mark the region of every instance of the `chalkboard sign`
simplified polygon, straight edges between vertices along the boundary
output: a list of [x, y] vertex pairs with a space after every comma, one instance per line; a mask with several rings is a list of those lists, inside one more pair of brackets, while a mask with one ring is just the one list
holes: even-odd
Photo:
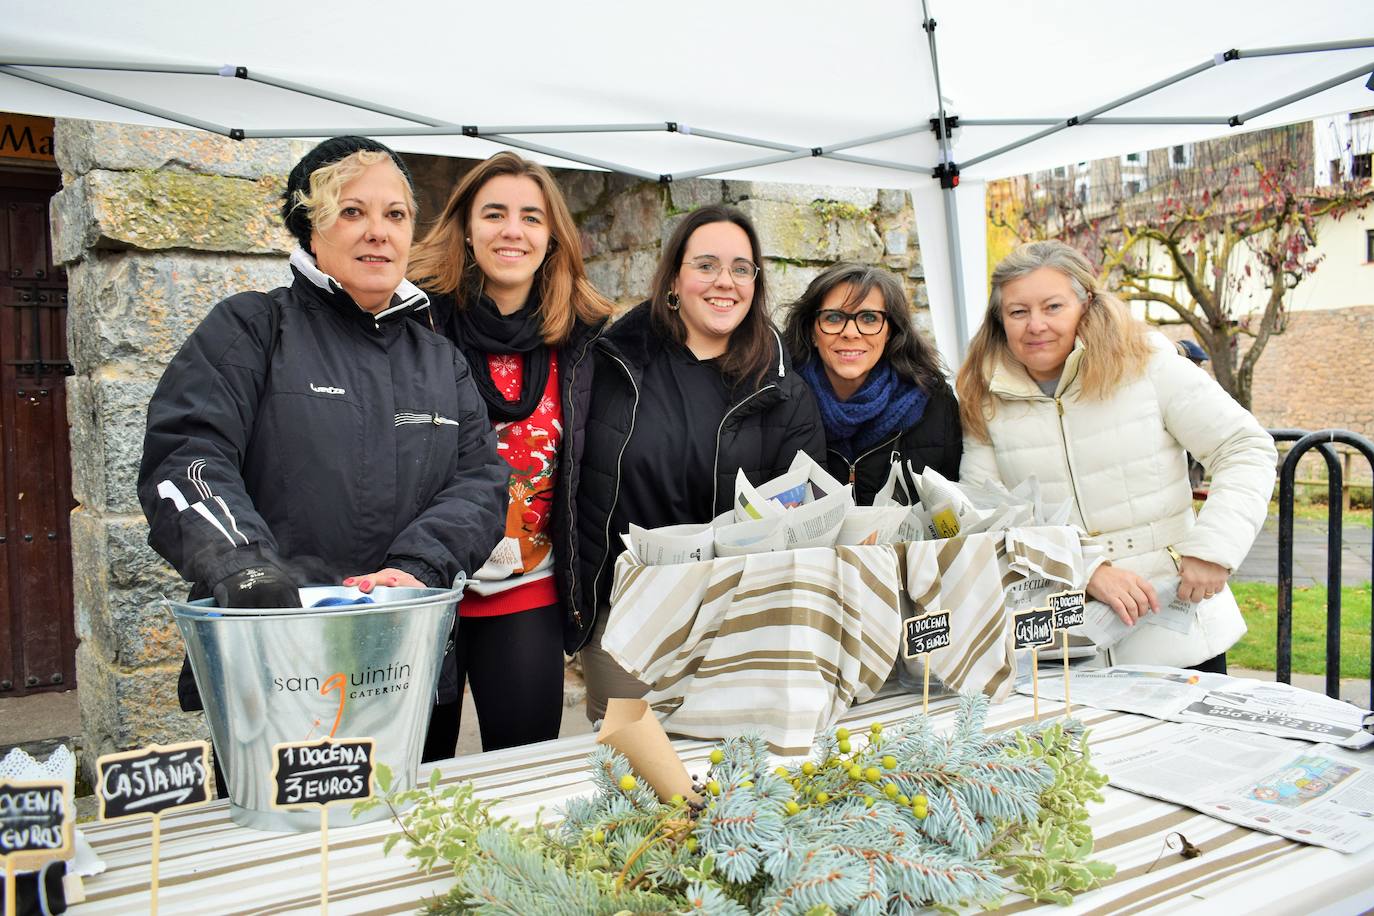
[[312, 805], [327, 806], [330, 802], [371, 798], [373, 791], [372, 785], [374, 740], [370, 738], [346, 739], [337, 740], [327, 738], [317, 741], [284, 743], [273, 746], [274, 766], [272, 776], [274, 791], [273, 807], [288, 808]]
[[947, 647], [951, 644], [950, 637], [950, 611], [936, 611], [909, 618], [905, 622], [904, 657], [910, 660], [918, 655], [925, 654], [935, 649]]
[[1050, 607], [1035, 608], [1013, 615], [1014, 648], [1018, 650], [1050, 644], [1053, 640], [1053, 612]]
[[172, 809], [198, 806], [208, 802], [209, 747], [206, 741], [193, 741], [172, 745], [155, 745], [131, 751], [102, 756], [98, 759], [96, 791], [101, 819], [110, 820], [157, 814]]
[[66, 782], [61, 780], [0, 780], [0, 859], [19, 867], [37, 866], [51, 859], [62, 858], [72, 850], [73, 836], [70, 791]]
[[1085, 621], [1085, 593], [1081, 590], [1074, 590], [1057, 593], [1049, 596], [1048, 600], [1053, 616], [1053, 629], [1058, 630], [1064, 630], [1082, 626]]

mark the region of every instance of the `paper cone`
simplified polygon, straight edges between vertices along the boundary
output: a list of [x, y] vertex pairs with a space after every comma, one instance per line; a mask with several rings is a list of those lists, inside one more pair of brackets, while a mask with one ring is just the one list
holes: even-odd
[[636, 773], [648, 782], [661, 800], [666, 801], [676, 794], [697, 802], [701, 799], [692, 789], [692, 780], [655, 715], [651, 711], [647, 702], [641, 699], [610, 698], [607, 704], [607, 711], [596, 743], [609, 746], [625, 756]]

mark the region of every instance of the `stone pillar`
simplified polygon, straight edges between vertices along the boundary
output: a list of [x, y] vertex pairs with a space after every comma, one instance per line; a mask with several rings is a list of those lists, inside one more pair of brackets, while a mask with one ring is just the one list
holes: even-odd
[[307, 146], [298, 142], [237, 142], [201, 133], [59, 119], [55, 132], [55, 150], [65, 186], [51, 202], [55, 260], [65, 265], [69, 276], [69, 349], [76, 374], [67, 382], [75, 508], [71, 518], [79, 694], [85, 743], [82, 758], [88, 773], [99, 754], [158, 741], [182, 740], [207, 734], [202, 715], [180, 713], [174, 691], [184, 648], [160, 595], [185, 596], [186, 584], [146, 545], [147, 529], [135, 492], [148, 401], [167, 362], [212, 305], [236, 291], [278, 287], [290, 279], [285, 260], [292, 244], [277, 215], [285, 175]]

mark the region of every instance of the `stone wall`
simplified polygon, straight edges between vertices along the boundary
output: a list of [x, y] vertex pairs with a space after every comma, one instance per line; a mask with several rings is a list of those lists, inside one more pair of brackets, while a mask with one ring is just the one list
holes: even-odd
[[203, 716], [179, 712], [174, 689], [182, 658], [181, 638], [158, 596], [185, 594], [185, 585], [146, 544], [147, 528], [134, 491], [148, 401], [166, 363], [211, 305], [235, 291], [278, 287], [289, 277], [283, 260], [291, 245], [276, 213], [285, 175], [305, 147], [297, 142], [239, 143], [202, 134], [59, 119], [54, 135], [64, 188], [51, 202], [55, 257], [67, 267], [69, 282], [69, 347], [76, 374], [67, 381], [74, 497], [80, 504], [71, 517], [79, 692], [87, 769], [98, 754], [148, 743], [205, 736]]
[[[929, 333], [928, 309], [910, 195], [906, 191], [781, 184], [732, 180], [698, 179], [663, 185], [616, 174], [578, 170], [553, 170], [581, 230], [589, 276], [598, 289], [625, 308], [646, 297], [663, 243], [682, 215], [702, 205], [724, 203], [736, 206], [749, 216], [759, 231], [772, 311], [798, 298], [809, 282], [830, 264], [844, 260], [885, 265], [902, 279], [917, 307], [917, 324]], [[406, 156], [419, 187], [422, 225], [439, 214], [448, 189], [474, 164], [470, 161], [428, 156]]]
[[[72, 515], [74, 589], [85, 766], [112, 750], [205, 735], [202, 715], [179, 713], [174, 690], [183, 652], [180, 637], [159, 596], [185, 594], [185, 584], [146, 544], [147, 528], [134, 491], [148, 401], [167, 362], [212, 304], [239, 290], [272, 288], [290, 280], [285, 260], [292, 244], [277, 215], [284, 177], [310, 144], [298, 142], [236, 142], [198, 133], [59, 119], [54, 140], [65, 186], [52, 203], [54, 247], [69, 276], [69, 346], [76, 373], [68, 382], [74, 496], [80, 505]], [[593, 282], [623, 306], [646, 295], [662, 241], [682, 213], [705, 203], [733, 202], [752, 217], [759, 228], [774, 305], [792, 300], [825, 266], [841, 258], [883, 264], [901, 276], [919, 304], [925, 303], [910, 200], [905, 192], [773, 185], [754, 182], [699, 180], [664, 186], [613, 175], [570, 170], [557, 173], [578, 220]], [[449, 190], [472, 161], [411, 156], [423, 221], [437, 217]]]

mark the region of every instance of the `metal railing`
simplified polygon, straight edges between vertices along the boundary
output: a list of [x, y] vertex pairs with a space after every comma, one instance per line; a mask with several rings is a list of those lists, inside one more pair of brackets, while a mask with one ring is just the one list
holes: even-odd
[[[1294, 441], [1280, 468], [1279, 481], [1278, 583], [1277, 608], [1276, 681], [1291, 683], [1294, 521], [1294, 503], [1298, 462], [1306, 452], [1316, 449], [1326, 462], [1328, 470], [1328, 540], [1327, 549], [1326, 694], [1331, 697], [1339, 697], [1340, 687], [1342, 550], [1343, 544], [1342, 467], [1331, 444], [1340, 443], [1359, 450], [1374, 469], [1374, 442], [1354, 432], [1330, 429], [1313, 432], [1293, 429], [1268, 430], [1276, 442]], [[1372, 667], [1370, 678], [1370, 702], [1374, 706], [1374, 671]], [[1374, 659], [1374, 631], [1371, 627], [1371, 658]], [[1372, 562], [1370, 579], [1374, 582], [1374, 566]]]

